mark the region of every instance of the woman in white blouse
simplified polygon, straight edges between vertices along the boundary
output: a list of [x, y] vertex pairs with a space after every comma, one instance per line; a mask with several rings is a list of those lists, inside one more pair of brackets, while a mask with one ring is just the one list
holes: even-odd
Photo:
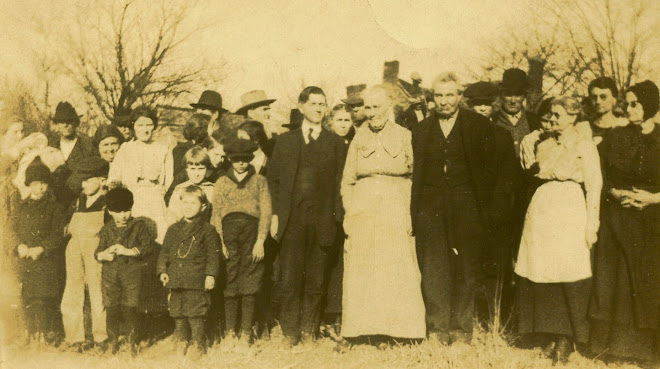
[[109, 183], [120, 183], [133, 193], [135, 201], [132, 211], [132, 217], [145, 217], [152, 220], [156, 228], [156, 241], [161, 244], [167, 228], [164, 194], [173, 181], [173, 160], [172, 153], [168, 146], [154, 141], [153, 134], [158, 125], [158, 121], [155, 111], [147, 107], [142, 106], [135, 109], [131, 114], [130, 120], [133, 125], [132, 129], [136, 139], [125, 143], [121, 146], [111, 166], [108, 178]]

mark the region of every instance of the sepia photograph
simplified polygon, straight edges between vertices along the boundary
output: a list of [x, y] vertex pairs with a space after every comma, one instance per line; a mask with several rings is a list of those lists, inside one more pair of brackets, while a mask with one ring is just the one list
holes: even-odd
[[0, 369], [234, 369], [369, 369], [373, 368], [468, 369], [499, 368], [660, 369], [660, 0], [0, 0], [0, 351]]

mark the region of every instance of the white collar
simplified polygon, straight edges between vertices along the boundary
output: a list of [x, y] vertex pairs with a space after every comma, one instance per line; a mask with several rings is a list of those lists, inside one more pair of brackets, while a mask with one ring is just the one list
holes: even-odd
[[506, 113], [506, 111], [502, 110], [503, 112], [511, 123], [514, 125], [521, 119], [522, 115], [522, 110], [517, 113], [513, 115]]
[[241, 174], [237, 173], [235, 169], [234, 171], [234, 175], [236, 179], [240, 182], [247, 176], [248, 172], [247, 170]]
[[302, 123], [301, 128], [304, 134], [308, 132], [309, 132], [310, 128], [312, 130], [314, 134], [318, 134], [321, 130], [323, 125], [319, 124], [314, 124], [305, 119], [304, 119]]

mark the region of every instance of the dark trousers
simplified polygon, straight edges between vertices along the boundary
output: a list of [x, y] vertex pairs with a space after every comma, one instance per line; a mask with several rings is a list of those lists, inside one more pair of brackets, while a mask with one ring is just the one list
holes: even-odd
[[58, 308], [58, 298], [45, 298], [23, 297], [23, 301], [26, 321], [29, 334], [40, 333], [45, 334], [55, 332], [57, 329], [57, 322], [59, 313]]
[[297, 337], [300, 332], [314, 333], [319, 325], [321, 300], [323, 289], [326, 257], [326, 253], [321, 249], [317, 240], [316, 212], [314, 204], [307, 202], [303, 202], [292, 210], [287, 228], [283, 235], [281, 242], [280, 258], [282, 287], [281, 324], [284, 335], [291, 337]]
[[177, 341], [183, 342], [187, 342], [189, 341], [203, 351], [205, 348], [205, 325], [203, 317], [177, 317], [175, 320], [175, 329], [174, 334]]
[[416, 240], [419, 264], [422, 277], [422, 290], [426, 308], [426, 322], [428, 331], [447, 333], [458, 330], [468, 334], [472, 334], [474, 310], [474, 302], [480, 245], [483, 232], [475, 199], [471, 192], [448, 191], [443, 193], [429, 193], [424, 195], [416, 219]]

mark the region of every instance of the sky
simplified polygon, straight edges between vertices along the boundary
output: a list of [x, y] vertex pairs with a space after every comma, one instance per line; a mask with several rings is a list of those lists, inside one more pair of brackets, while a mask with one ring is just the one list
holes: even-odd
[[[400, 60], [400, 78], [407, 79], [414, 70], [420, 73], [426, 87], [439, 72], [453, 70], [466, 78], [471, 77], [470, 71], [478, 68], [485, 56], [484, 44], [493, 42], [525, 20], [533, 0], [292, 0], [283, 1], [263, 0], [200, 0], [191, 15], [193, 23], [209, 24], [203, 31], [195, 34], [185, 46], [184, 54], [222, 65], [222, 78], [220, 82], [200, 87], [200, 91], [206, 88], [215, 89], [222, 94], [225, 106], [232, 111], [240, 107], [240, 94], [255, 89], [263, 89], [272, 98], [278, 99], [273, 109], [285, 110], [293, 106], [295, 98], [303, 85], [318, 85], [325, 89], [331, 104], [345, 97], [345, 86], [360, 83], [375, 84], [381, 81], [384, 60]], [[0, 0], [0, 49], [0, 77], [7, 79], [21, 79], [33, 84], [36, 72], [34, 55], [52, 46], [46, 35], [60, 30], [71, 21], [71, 17], [92, 0]], [[71, 96], [67, 81], [58, 80], [50, 93], [53, 100], [69, 99], [81, 103]], [[41, 19], [41, 27], [47, 32], [33, 33], [34, 19]]]

